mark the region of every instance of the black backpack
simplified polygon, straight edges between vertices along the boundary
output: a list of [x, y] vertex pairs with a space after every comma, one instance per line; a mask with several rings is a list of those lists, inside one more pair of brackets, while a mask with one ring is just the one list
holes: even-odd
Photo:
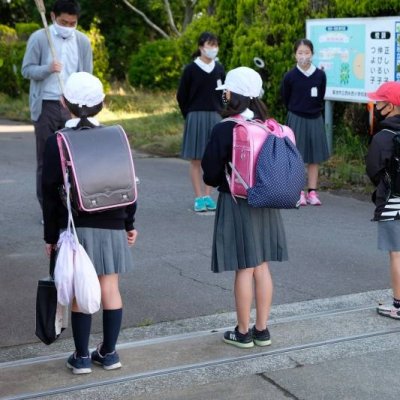
[[393, 149], [392, 154], [389, 161], [388, 170], [389, 175], [390, 179], [390, 186], [391, 196], [396, 197], [400, 197], [400, 132], [389, 131], [393, 133], [392, 142], [393, 140]]
[[57, 140], [60, 153], [63, 176], [67, 173], [71, 184], [71, 201], [74, 208], [80, 211], [90, 212], [98, 212], [126, 206], [134, 203], [137, 197], [136, 180], [130, 145], [127, 137], [122, 127], [118, 125], [101, 126], [85, 129], [66, 128], [57, 132]]

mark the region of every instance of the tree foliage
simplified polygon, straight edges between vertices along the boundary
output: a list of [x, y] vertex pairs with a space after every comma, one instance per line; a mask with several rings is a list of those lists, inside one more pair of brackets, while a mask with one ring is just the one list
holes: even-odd
[[22, 92], [27, 90], [27, 84], [23, 79], [20, 73], [20, 67], [24, 52], [25, 44], [18, 41], [18, 36], [16, 30], [4, 25], [0, 25], [0, 91], [14, 97], [18, 96]]
[[139, 86], [152, 89], [169, 89], [176, 88], [179, 80], [181, 60], [178, 57], [179, 53], [176, 41], [165, 39], [160, 39], [146, 44], [141, 47], [138, 52], [132, 55], [132, 59], [129, 70], [129, 82], [133, 85], [139, 87]]
[[93, 74], [101, 80], [106, 92], [110, 87], [110, 82], [109, 57], [108, 50], [105, 44], [105, 39], [103, 35], [102, 35], [98, 26], [99, 21], [96, 17], [91, 24], [89, 31], [85, 32], [88, 37], [90, 41], [93, 52]]
[[[295, 40], [305, 36], [305, 20], [312, 18], [332, 18], [385, 16], [398, 15], [400, 11], [400, 4], [398, 0], [358, 0], [215, 0], [169, 0], [171, 15], [166, 11], [166, 0], [128, 0], [166, 33], [170, 40], [162, 39], [159, 33], [146, 24], [141, 16], [129, 9], [123, 0], [80, 0], [82, 11], [79, 21], [80, 26], [87, 31], [94, 27], [92, 41], [95, 47], [95, 72], [102, 75], [103, 81], [107, 81], [111, 75], [114, 79], [124, 80], [128, 74], [132, 85], [153, 88], [176, 87], [178, 78], [184, 65], [191, 61], [191, 54], [197, 49], [197, 38], [201, 32], [207, 30], [216, 34], [220, 39], [219, 59], [227, 70], [242, 65], [246, 65], [255, 68], [254, 57], [260, 57], [266, 65], [258, 70], [264, 79], [265, 99], [272, 114], [279, 116], [283, 115], [279, 97], [279, 86], [284, 73], [294, 65], [293, 46]], [[40, 23], [40, 17], [32, 0], [13, 0], [9, 3], [0, 0], [0, 22], [16, 30], [20, 39], [23, 34], [18, 27], [19, 22], [33, 22]], [[48, 11], [54, 0], [45, 0], [45, 5]], [[101, 34], [105, 40], [97, 40]], [[172, 15], [174, 25], [170, 24]]]

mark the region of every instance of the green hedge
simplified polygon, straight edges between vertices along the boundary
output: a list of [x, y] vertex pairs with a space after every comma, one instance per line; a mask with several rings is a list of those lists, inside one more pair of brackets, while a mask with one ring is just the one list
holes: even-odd
[[20, 71], [20, 67], [25, 49], [25, 45], [17, 40], [18, 38], [16, 30], [4, 25], [0, 25], [0, 91], [13, 97], [17, 96], [27, 89], [27, 85], [22, 78]]
[[163, 39], [147, 43], [141, 46], [138, 52], [131, 57], [128, 78], [130, 84], [137, 87], [142, 87], [152, 89], [161, 89], [163, 90], [176, 88], [178, 84], [182, 65], [181, 57], [177, 41]]

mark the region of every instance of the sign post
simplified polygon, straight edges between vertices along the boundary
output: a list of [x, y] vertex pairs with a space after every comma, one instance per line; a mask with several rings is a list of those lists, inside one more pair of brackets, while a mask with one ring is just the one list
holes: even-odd
[[389, 81], [400, 81], [400, 16], [395, 17], [361, 18], [317, 19], [310, 19], [306, 21], [306, 37], [313, 42], [314, 48], [313, 63], [319, 68], [324, 70], [327, 76], [327, 85], [325, 97], [326, 102], [325, 109], [325, 123], [328, 143], [332, 144], [332, 112], [333, 106], [332, 101], [342, 101], [360, 103], [368, 103], [367, 92], [375, 91], [382, 83]]

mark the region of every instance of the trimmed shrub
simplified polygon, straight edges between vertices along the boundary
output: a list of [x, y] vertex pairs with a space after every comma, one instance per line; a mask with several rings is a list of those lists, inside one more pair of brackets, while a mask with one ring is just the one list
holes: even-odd
[[24, 41], [26, 42], [29, 38], [30, 35], [35, 31], [41, 28], [42, 27], [38, 24], [33, 22], [31, 23], [17, 23], [15, 24], [15, 28], [18, 38], [19, 41]]
[[136, 87], [140, 87], [152, 89], [176, 89], [179, 81], [182, 63], [179, 49], [177, 41], [173, 40], [161, 39], [142, 45], [138, 52], [131, 57], [128, 78], [130, 84]]
[[18, 96], [23, 90], [24, 85], [22, 76], [20, 74], [20, 68], [25, 46], [17, 41], [17, 34], [14, 29], [4, 25], [0, 25], [0, 91], [13, 97]]
[[2, 43], [11, 44], [16, 42], [18, 38], [16, 30], [8, 26], [0, 24], [0, 42]]

